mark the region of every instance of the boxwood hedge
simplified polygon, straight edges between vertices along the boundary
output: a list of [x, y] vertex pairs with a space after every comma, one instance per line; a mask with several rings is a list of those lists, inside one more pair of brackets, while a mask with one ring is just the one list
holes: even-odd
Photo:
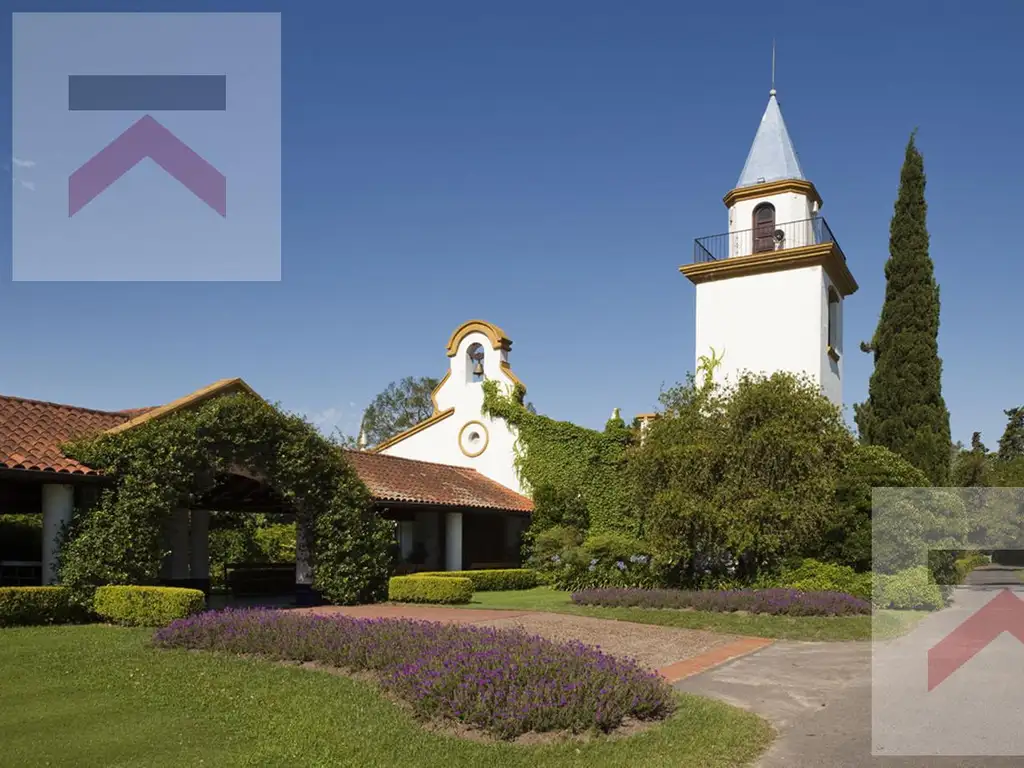
[[469, 578], [459, 577], [411, 575], [413, 576], [398, 576], [390, 578], [388, 597], [390, 601], [399, 602], [453, 604], [463, 604], [469, 602], [473, 594], [473, 583]]
[[0, 587], [0, 627], [75, 623], [85, 621], [89, 618], [87, 611], [72, 600], [72, 591], [65, 587], [55, 586], [33, 586], [29, 587]]
[[537, 586], [541, 583], [539, 574], [531, 569], [486, 569], [478, 570], [431, 572], [422, 572], [411, 575], [416, 577], [455, 578], [466, 578], [470, 580], [474, 591], [494, 591], [530, 589]]
[[94, 600], [94, 611], [99, 617], [114, 623], [132, 626], [163, 626], [177, 619], [184, 618], [205, 609], [205, 596], [201, 590], [182, 588], [143, 586], [104, 586], [96, 589]]

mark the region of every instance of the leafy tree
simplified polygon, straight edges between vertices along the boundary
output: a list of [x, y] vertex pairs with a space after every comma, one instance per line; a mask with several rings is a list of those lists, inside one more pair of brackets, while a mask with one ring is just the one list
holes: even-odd
[[[434, 389], [438, 386], [439, 380], [431, 377], [406, 377], [397, 382], [392, 382], [376, 396], [364, 412], [360, 430], [365, 434], [368, 446], [377, 445], [433, 415], [434, 407], [431, 395]], [[349, 437], [343, 437], [342, 441], [349, 447], [356, 441]]]
[[900, 456], [883, 447], [859, 444], [851, 453], [837, 483], [836, 492], [839, 514], [831, 527], [827, 529], [815, 554], [818, 559], [849, 566], [858, 571], [865, 571], [871, 568], [872, 546], [872, 493], [875, 488], [907, 487], [911, 488], [927, 486], [929, 482], [923, 473]]
[[1010, 461], [1024, 456], [1024, 407], [1020, 406], [1003, 411], [1009, 419], [1003, 434], [999, 441], [998, 458], [1003, 461]]
[[874, 370], [870, 379], [868, 401], [855, 406], [855, 417], [861, 439], [867, 444], [884, 446], [901, 455], [924, 472], [935, 485], [945, 484], [949, 476], [949, 455], [951, 443], [948, 411], [941, 392], [941, 361], [938, 354], [938, 334], [940, 318], [939, 290], [929, 252], [929, 236], [926, 224], [925, 177], [923, 160], [912, 134], [907, 145], [898, 194], [890, 227], [890, 256], [885, 266], [886, 292], [879, 322], [871, 344], [862, 344], [862, 350], [874, 353]]
[[985, 487], [990, 485], [990, 459], [988, 450], [981, 440], [981, 433], [975, 432], [972, 436], [971, 446], [969, 450], [963, 448], [962, 444], [958, 443], [953, 462], [951, 481], [954, 486], [966, 488], [973, 487]]
[[652, 424], [644, 444], [631, 452], [630, 465], [645, 539], [663, 579], [670, 582], [697, 583], [716, 571], [750, 581], [761, 571], [776, 569], [785, 558], [804, 553], [838, 517], [835, 485], [854, 443], [838, 410], [812, 381], [786, 373], [775, 373], [771, 377], [743, 376], [733, 388], [724, 390], [696, 378], [664, 394], [664, 415]]

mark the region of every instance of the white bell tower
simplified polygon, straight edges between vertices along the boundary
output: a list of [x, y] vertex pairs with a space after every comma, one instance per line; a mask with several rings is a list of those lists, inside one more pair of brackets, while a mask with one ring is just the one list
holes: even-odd
[[728, 211], [728, 232], [695, 240], [693, 263], [680, 267], [680, 271], [696, 285], [696, 358], [715, 354], [722, 360], [715, 377], [721, 383], [733, 382], [744, 370], [757, 375], [783, 371], [808, 374], [832, 401], [842, 406], [843, 336], [843, 300], [858, 288], [836, 239], [819, 212], [823, 202], [814, 185], [805, 178], [773, 90], [736, 186], [723, 198]]

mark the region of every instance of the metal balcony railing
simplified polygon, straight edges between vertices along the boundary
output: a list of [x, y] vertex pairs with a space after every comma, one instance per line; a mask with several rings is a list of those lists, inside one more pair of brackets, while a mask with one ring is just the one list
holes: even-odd
[[815, 217], [810, 219], [776, 224], [772, 227], [765, 227], [725, 233], [696, 239], [694, 243], [694, 263], [718, 261], [728, 258], [758, 254], [832, 242], [844, 261], [846, 257], [823, 217]]

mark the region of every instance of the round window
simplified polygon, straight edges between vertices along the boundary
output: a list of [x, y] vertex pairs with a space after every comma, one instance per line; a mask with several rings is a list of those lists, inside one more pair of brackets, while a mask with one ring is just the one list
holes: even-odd
[[483, 453], [487, 446], [489, 438], [486, 428], [483, 424], [477, 421], [473, 421], [464, 425], [460, 431], [459, 438], [459, 444], [460, 448], [465, 455], [472, 458], [478, 456]]

